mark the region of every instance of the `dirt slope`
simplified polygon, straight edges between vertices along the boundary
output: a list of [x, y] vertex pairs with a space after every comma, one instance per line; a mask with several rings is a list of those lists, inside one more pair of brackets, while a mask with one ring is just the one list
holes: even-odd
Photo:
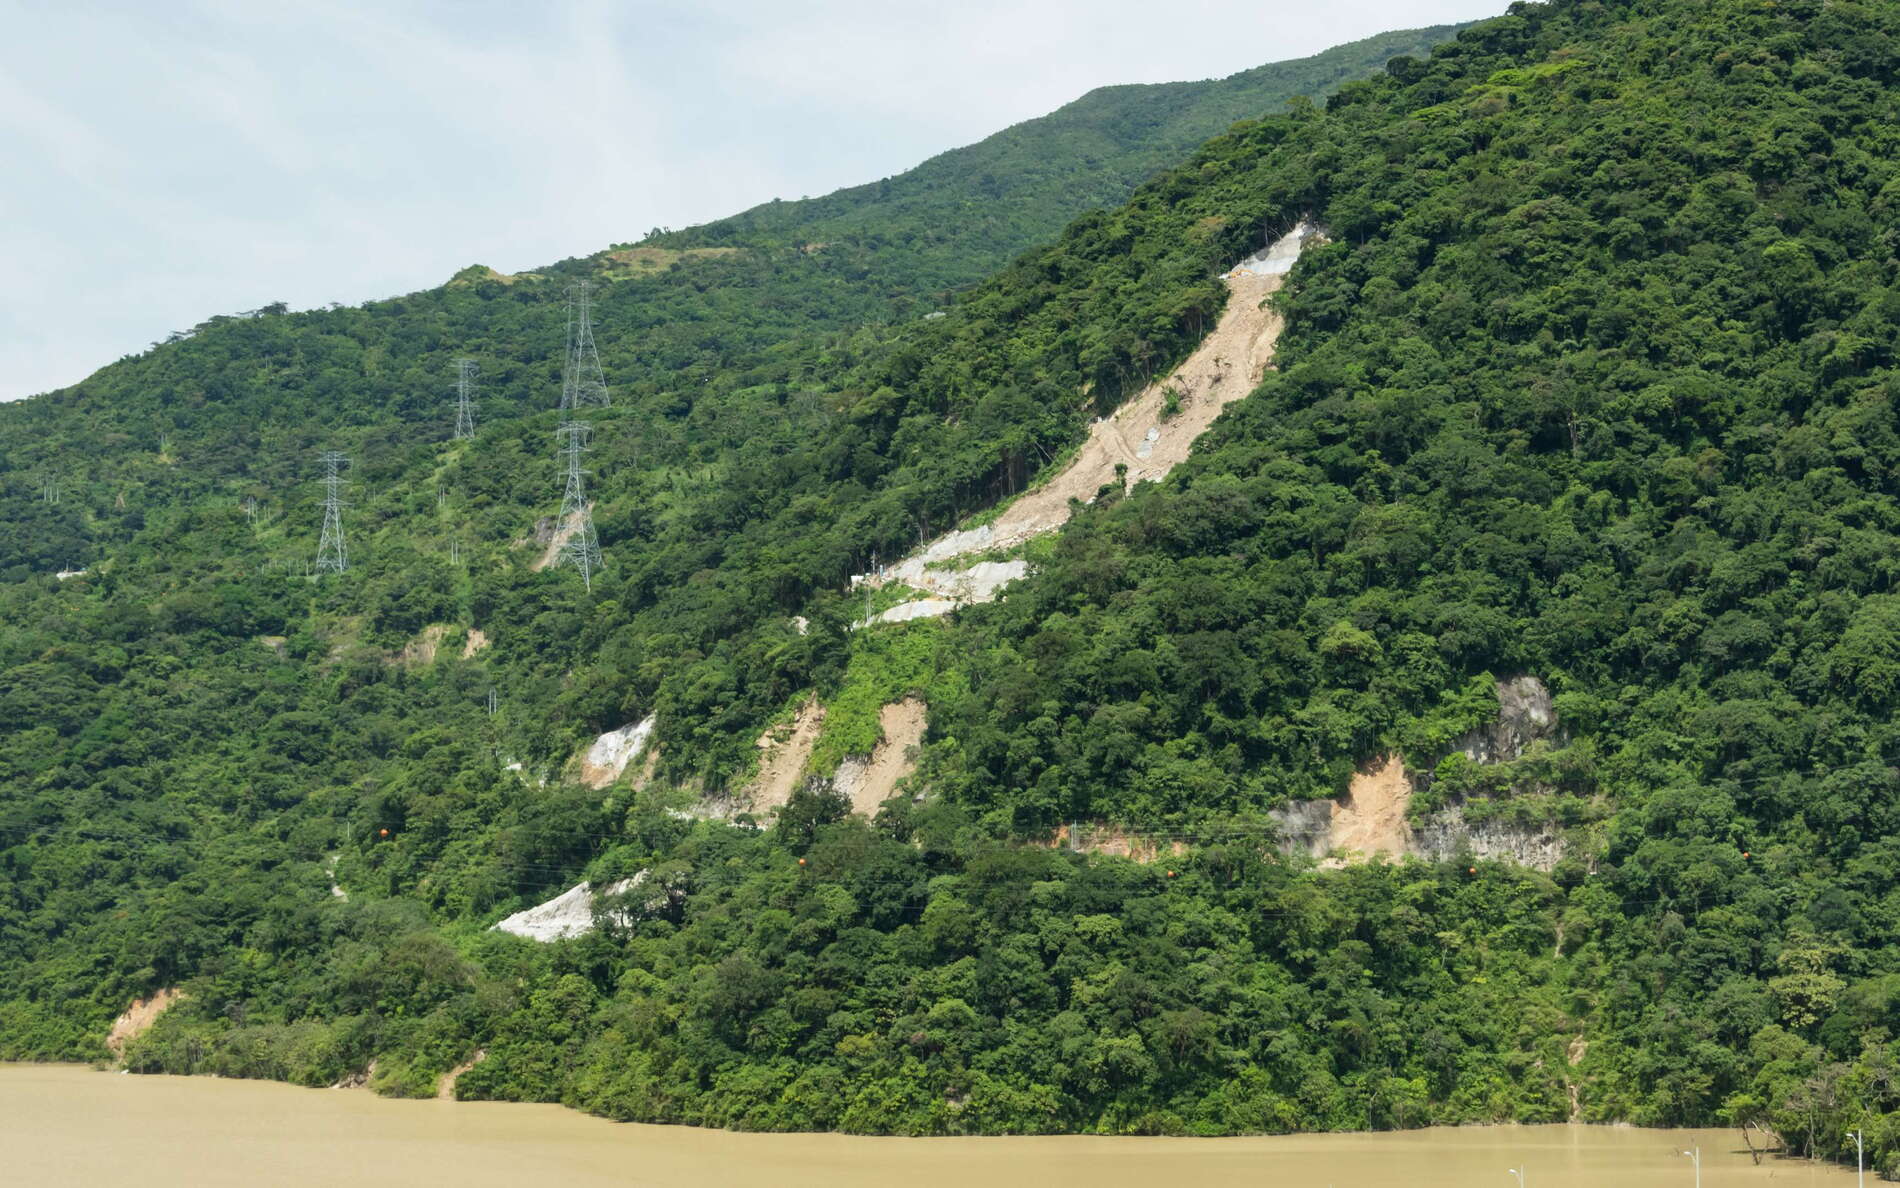
[[107, 1038], [107, 1045], [115, 1057], [122, 1057], [126, 1044], [148, 1030], [163, 1012], [180, 999], [181, 993], [177, 988], [169, 987], [158, 991], [149, 998], [135, 999], [127, 1010], [114, 1021]]
[[[559, 521], [555, 526], [548, 541], [542, 556], [533, 564], [532, 569], [536, 571], [542, 571], [553, 565], [559, 558], [562, 550], [580, 527], [580, 517], [576, 515]], [[594, 505], [590, 502], [587, 506], [590, 514]]]
[[791, 724], [767, 731], [756, 743], [761, 752], [759, 772], [749, 789], [752, 812], [759, 813], [774, 810], [787, 803], [801, 778], [821, 730], [825, 715], [825, 709], [814, 696], [801, 707]]
[[868, 759], [847, 759], [834, 775], [834, 788], [851, 802], [852, 811], [867, 817], [875, 814], [882, 803], [894, 794], [898, 783], [915, 769], [915, 750], [922, 742], [927, 723], [927, 707], [921, 699], [907, 698], [901, 701], [883, 706], [880, 711], [881, 739]]
[[1337, 803], [1332, 820], [1332, 849], [1344, 851], [1349, 860], [1381, 856], [1395, 860], [1411, 852], [1412, 832], [1407, 816], [1412, 794], [1411, 784], [1400, 756], [1394, 752], [1362, 767], [1352, 778], [1346, 796]]
[[1103, 419], [1095, 422], [1076, 457], [1057, 475], [1011, 502], [991, 524], [948, 534], [880, 573], [860, 576], [853, 581], [877, 584], [894, 580], [944, 596], [887, 610], [879, 619], [893, 621], [945, 613], [960, 603], [993, 599], [1002, 581], [942, 568], [944, 563], [971, 554], [1012, 548], [1059, 528], [1068, 518], [1071, 499], [1090, 503], [1102, 487], [1117, 481], [1116, 467], [1125, 467], [1125, 482], [1158, 481], [1188, 456], [1194, 442], [1228, 405], [1257, 387], [1272, 359], [1283, 321], [1264, 304], [1282, 285], [1306, 241], [1320, 232], [1304, 223], [1224, 276], [1230, 296], [1217, 325], [1181, 366]]

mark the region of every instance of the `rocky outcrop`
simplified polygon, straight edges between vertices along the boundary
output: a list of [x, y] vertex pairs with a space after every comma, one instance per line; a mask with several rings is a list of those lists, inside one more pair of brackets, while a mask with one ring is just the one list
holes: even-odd
[[1522, 675], [1498, 682], [1497, 691], [1500, 707], [1498, 720], [1463, 735], [1452, 744], [1451, 750], [1461, 752], [1475, 762], [1489, 764], [1512, 761], [1521, 758], [1531, 743], [1545, 739], [1560, 741], [1562, 737], [1549, 690], [1538, 677]]
[[1302, 853], [1317, 858], [1324, 858], [1333, 851], [1332, 824], [1337, 802], [1331, 799], [1292, 801], [1268, 813], [1278, 828], [1280, 847], [1286, 853]]
[[581, 758], [579, 778], [588, 787], [598, 789], [606, 788], [619, 778], [631, 762], [645, 750], [655, 725], [655, 716], [649, 715], [644, 719], [598, 736]]
[[[1346, 794], [1338, 799], [1293, 802], [1271, 811], [1283, 852], [1308, 854], [1329, 866], [1413, 856], [1435, 861], [1466, 857], [1507, 861], [1547, 872], [1564, 856], [1563, 835], [1549, 822], [1526, 823], [1495, 817], [1469, 822], [1463, 803], [1452, 803], [1414, 821], [1410, 811], [1413, 793], [1430, 782], [1429, 774], [1409, 772], [1395, 752], [1363, 765], [1353, 776]], [[1491, 765], [1519, 760], [1533, 743], [1546, 740], [1560, 742], [1564, 736], [1548, 690], [1538, 677], [1525, 675], [1498, 682], [1499, 718], [1454, 740], [1447, 753], [1462, 753], [1476, 763]]]
[[1476, 859], [1505, 861], [1544, 871], [1552, 869], [1565, 852], [1561, 833], [1549, 823], [1524, 824], [1492, 818], [1474, 824], [1467, 821], [1460, 807], [1454, 806], [1426, 815], [1412, 831], [1409, 853], [1436, 862], [1468, 856]]

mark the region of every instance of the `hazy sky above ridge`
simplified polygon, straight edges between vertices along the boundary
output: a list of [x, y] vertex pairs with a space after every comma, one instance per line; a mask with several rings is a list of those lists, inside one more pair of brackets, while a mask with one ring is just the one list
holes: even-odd
[[702, 223], [776, 197], [795, 198], [877, 179], [1061, 105], [1098, 85], [1218, 77], [1385, 31], [1497, 14], [1505, 0], [1340, 0], [1320, 5], [1237, 0], [979, 0], [927, 5], [890, 0], [712, 0], [670, 5], [592, 1], [351, 2], [0, 0], [0, 400], [56, 388], [206, 317], [286, 300], [294, 308], [356, 302], [432, 286], [471, 262], [513, 271], [637, 239], [650, 227]]

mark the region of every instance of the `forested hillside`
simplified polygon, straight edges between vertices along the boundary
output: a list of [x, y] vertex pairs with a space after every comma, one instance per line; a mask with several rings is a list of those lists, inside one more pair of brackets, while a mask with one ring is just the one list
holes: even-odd
[[1295, 97], [1320, 97], [1383, 66], [1394, 56], [1421, 55], [1453, 35], [1460, 25], [1392, 32], [1334, 48], [1311, 58], [1262, 66], [1214, 81], [1104, 87], [1050, 114], [1012, 127], [975, 144], [939, 155], [903, 174], [815, 199], [770, 203], [702, 227], [659, 235], [652, 241], [669, 247], [703, 247], [742, 243], [861, 254], [880, 286], [919, 299], [984, 280], [1010, 257], [1053, 239], [1071, 219], [1087, 210], [1118, 206], [1139, 185], [1236, 121], [1279, 112]]
[[[1234, 1132], [1517, 1119], [1768, 1125], [1794, 1150], [1834, 1156], [1852, 1127], [1900, 1175], [1900, 633], [1895, 331], [1900, 321], [1900, 14], [1889, 4], [1561, 0], [1522, 6], [1313, 105], [1239, 124], [1108, 211], [1086, 214], [930, 319], [779, 340], [736, 371], [656, 356], [597, 425], [606, 574], [588, 591], [514, 542], [554, 508], [549, 411], [557, 309], [532, 278], [476, 278], [374, 309], [229, 320], [59, 397], [0, 412], [11, 475], [31, 474], [82, 434], [120, 452], [48, 503], [15, 482], [0, 632], [0, 1053], [86, 1056], [130, 996], [177, 984], [188, 996], [127, 1052], [131, 1067], [333, 1082], [376, 1061], [376, 1088], [418, 1094], [480, 1049], [458, 1095], [564, 1102], [622, 1119], [877, 1132]], [[1304, 216], [1329, 229], [1289, 277], [1277, 367], [1165, 483], [1103, 492], [1000, 601], [941, 620], [854, 631], [849, 577], [1021, 489], [1101, 414], [1184, 355], [1222, 309], [1221, 270]], [[1323, 868], [1275, 847], [1273, 809], [1342, 792], [1355, 768], [1388, 753], [1432, 777], [1419, 799], [1566, 828], [1566, 856], [1548, 872], [1475, 859]], [[916, 791], [866, 821], [811, 789], [766, 823], [704, 819], [704, 804], [748, 775], [760, 725], [815, 696], [846, 712], [917, 693], [932, 709]], [[602, 342], [660, 342], [750, 258], [705, 235], [561, 267], [550, 277], [667, 266], [603, 300]], [[1564, 735], [1513, 765], [1476, 766], [1446, 748], [1495, 713], [1494, 680], [1528, 673], [1552, 688]], [[339, 438], [356, 453], [358, 570], [311, 582], [312, 493], [290, 470]], [[591, 935], [542, 946], [487, 927], [584, 875], [601, 885], [647, 872]], [[653, 778], [591, 790], [565, 778], [578, 742], [652, 713], [659, 726]], [[447, 444], [436, 361], [478, 355], [498, 391], [475, 442]], [[1151, 839], [1162, 862], [1083, 854], [1048, 844], [1061, 822], [1096, 822]]]

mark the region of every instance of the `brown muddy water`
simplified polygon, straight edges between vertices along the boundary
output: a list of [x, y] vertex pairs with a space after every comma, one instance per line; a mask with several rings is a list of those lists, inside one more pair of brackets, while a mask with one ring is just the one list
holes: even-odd
[[0, 1065], [0, 1182], [8, 1185], [281, 1186], [453, 1185], [457, 1188], [663, 1185], [780, 1188], [1162, 1188], [1239, 1185], [1276, 1188], [1376, 1185], [1517, 1187], [1509, 1168], [1524, 1167], [1527, 1188], [1693, 1188], [1693, 1168], [1679, 1150], [1700, 1144], [1703, 1185], [1852, 1185], [1853, 1172], [1771, 1157], [1755, 1167], [1735, 1130], [1669, 1131], [1555, 1125], [1448, 1128], [1396, 1133], [1208, 1139], [1066, 1137], [905, 1139], [818, 1135], [764, 1135], [613, 1123], [553, 1106], [384, 1100], [361, 1090], [309, 1090], [267, 1082], [120, 1075], [67, 1065]]

